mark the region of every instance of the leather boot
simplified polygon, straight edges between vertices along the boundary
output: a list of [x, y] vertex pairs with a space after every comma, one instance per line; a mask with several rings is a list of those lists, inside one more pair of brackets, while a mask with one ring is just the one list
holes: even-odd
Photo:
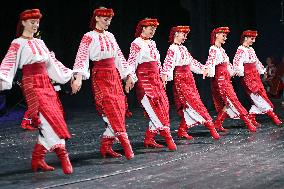
[[134, 153], [133, 152], [132, 147], [128, 138], [128, 136], [126, 132], [119, 132], [121, 133], [117, 133], [117, 137], [119, 140], [124, 150], [125, 156], [127, 160], [129, 160], [133, 158], [134, 157]]
[[54, 151], [55, 152], [57, 156], [61, 161], [62, 171], [63, 169], [64, 174], [71, 174], [73, 173], [73, 169], [71, 163], [69, 159], [69, 156], [67, 151], [65, 147], [61, 146], [62, 147], [55, 148]]
[[256, 127], [253, 125], [248, 117], [248, 115], [241, 115], [240, 118], [244, 121], [247, 128], [250, 132], [256, 132]]
[[227, 132], [228, 130], [229, 129], [225, 129], [222, 125], [224, 121], [228, 116], [228, 114], [226, 112], [222, 111], [221, 110], [218, 114], [214, 124], [217, 131], [223, 132]]
[[42, 145], [37, 143], [36, 145], [35, 143], [34, 149], [32, 155], [32, 161], [31, 163], [32, 169], [35, 173], [38, 169], [40, 169], [44, 171], [53, 171], [55, 168], [51, 166], [47, 165], [47, 164], [44, 159], [45, 156], [48, 150]]
[[251, 122], [255, 127], [259, 127], [261, 124], [256, 121], [256, 114], [252, 113], [250, 113], [249, 116], [249, 118]]
[[170, 128], [168, 127], [164, 127], [164, 129], [162, 130], [160, 130], [160, 134], [163, 138], [164, 137], [165, 140], [169, 150], [175, 151], [177, 148], [175, 143], [172, 137], [170, 132]]
[[26, 130], [33, 131], [38, 129], [34, 127], [32, 125], [32, 120], [29, 116], [28, 111], [26, 111], [23, 118], [21, 122], [21, 127]]
[[182, 117], [179, 128], [178, 127], [178, 131], [177, 134], [179, 138], [184, 138], [188, 140], [194, 139], [193, 138], [193, 137], [189, 135], [188, 136], [187, 129], [188, 131], [188, 127], [187, 125], [184, 117]]
[[267, 115], [272, 119], [275, 124], [279, 126], [281, 123], [282, 125], [282, 122], [275, 113], [271, 110], [267, 112]]
[[220, 138], [219, 134], [218, 134], [212, 121], [208, 121], [203, 124], [209, 129], [209, 130], [212, 137], [217, 140]]
[[150, 130], [148, 127], [145, 134], [144, 143], [144, 145], [147, 149], [148, 147], [159, 148], [163, 148], [164, 146], [160, 144], [156, 143], [155, 139], [154, 141], [155, 136], [159, 133], [158, 132], [157, 130]]
[[106, 155], [108, 155], [113, 158], [123, 157], [122, 156], [122, 155], [114, 151], [113, 152], [112, 146], [115, 140], [115, 137], [102, 137], [101, 139], [101, 143], [100, 152], [104, 159], [105, 157], [106, 159]]

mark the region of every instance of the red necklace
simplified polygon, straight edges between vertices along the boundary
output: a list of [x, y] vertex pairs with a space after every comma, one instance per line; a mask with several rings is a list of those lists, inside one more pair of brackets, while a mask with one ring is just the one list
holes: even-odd
[[94, 28], [95, 31], [99, 33], [103, 33], [105, 31], [103, 30], [99, 30], [101, 29]]
[[34, 38], [33, 37], [29, 37], [22, 35], [21, 34], [21, 38], [28, 39], [30, 40]]
[[147, 37], [143, 37], [145, 36], [140, 35], [140, 39], [141, 38], [144, 40], [149, 40], [149, 38]]

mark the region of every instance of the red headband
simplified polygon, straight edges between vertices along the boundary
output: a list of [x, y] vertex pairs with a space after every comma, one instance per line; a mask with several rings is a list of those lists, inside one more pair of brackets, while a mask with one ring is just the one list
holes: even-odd
[[247, 30], [243, 32], [242, 35], [242, 36], [247, 37], [257, 37], [258, 34], [257, 31], [249, 30]]
[[211, 37], [210, 44], [213, 45], [215, 44], [216, 36], [217, 33], [223, 33], [228, 34], [230, 32], [229, 27], [217, 27], [219, 28], [215, 28], [211, 33]]
[[174, 36], [176, 32], [182, 32], [187, 34], [188, 32], [189, 34], [190, 28], [189, 26], [175, 26], [177, 27], [172, 27], [170, 31], [169, 38], [169, 42], [172, 43], [174, 42]]
[[95, 9], [93, 13], [94, 16], [109, 17], [113, 17], [114, 15], [113, 9], [101, 8], [97, 8], [99, 9]]
[[249, 30], [247, 30], [243, 32], [240, 39], [240, 41], [241, 45], [244, 41], [245, 37], [257, 37], [258, 35], [257, 31]]
[[20, 20], [36, 19], [41, 19], [42, 15], [43, 14], [41, 14], [39, 9], [31, 9], [23, 11], [20, 15]]
[[96, 25], [96, 21], [95, 17], [97, 16], [102, 17], [112, 17], [114, 16], [114, 12], [113, 9], [101, 8], [97, 8], [99, 9], [95, 9], [93, 12], [93, 15], [90, 22], [90, 27], [91, 29], [95, 29]]
[[158, 20], [156, 19], [155, 19], [148, 18], [144, 19], [140, 21], [139, 22], [136, 28], [135, 37], [139, 37], [140, 36], [142, 32], [142, 28], [144, 27], [151, 26], [157, 27], [159, 24]]

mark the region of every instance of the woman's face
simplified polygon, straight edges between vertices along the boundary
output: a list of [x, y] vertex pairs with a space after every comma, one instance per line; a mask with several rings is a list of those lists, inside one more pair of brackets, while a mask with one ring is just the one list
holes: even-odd
[[255, 41], [255, 37], [246, 37], [245, 40], [246, 41], [248, 45], [252, 45]]
[[152, 38], [154, 35], [157, 27], [153, 26], [146, 26], [148, 27], [143, 27], [142, 32], [142, 34], [145, 36], [143, 37]]
[[182, 32], [176, 32], [175, 35], [175, 39], [177, 43], [184, 43], [187, 38], [187, 35], [189, 34]]
[[216, 36], [216, 41], [221, 42], [219, 43], [224, 44], [227, 38], [227, 34], [223, 33], [217, 33]]
[[107, 30], [111, 22], [112, 18], [113, 17], [98, 17], [97, 15], [96, 19], [97, 23], [96, 22], [97, 29], [106, 30]]
[[29, 20], [22, 21], [22, 23], [24, 27], [24, 31], [31, 33], [34, 33], [32, 34], [36, 33], [39, 27], [39, 24], [40, 20], [38, 19], [27, 19]]

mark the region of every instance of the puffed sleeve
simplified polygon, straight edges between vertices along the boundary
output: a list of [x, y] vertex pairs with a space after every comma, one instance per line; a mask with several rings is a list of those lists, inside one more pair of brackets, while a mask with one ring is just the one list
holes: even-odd
[[86, 34], [85, 34], [82, 39], [79, 46], [76, 57], [75, 62], [73, 67], [73, 71], [74, 73], [77, 72], [83, 75], [83, 79], [88, 79], [90, 76], [89, 64], [90, 54], [90, 46], [93, 41], [93, 39], [90, 35]]
[[175, 67], [174, 61], [175, 63], [176, 55], [174, 49], [170, 48], [169, 48], [167, 52], [167, 54], [163, 64], [163, 68], [161, 70], [161, 74], [163, 74], [167, 75], [167, 80], [169, 81], [173, 80], [173, 71]]
[[1, 86], [0, 90], [7, 90], [12, 88], [12, 83], [16, 73], [17, 69], [19, 65], [20, 53], [21, 50], [20, 49], [21, 45], [14, 40], [11, 44], [5, 56], [0, 65], [0, 74]]
[[138, 44], [137, 44], [134, 42], [131, 43], [130, 51], [128, 59], [129, 69], [130, 67], [132, 77], [136, 77], [134, 79], [132, 78], [134, 81], [135, 83], [138, 79], [135, 72], [136, 72], [136, 69], [141, 58], [141, 57], [140, 53], [141, 49]]
[[212, 48], [209, 49], [209, 54], [206, 62], [205, 67], [208, 68], [208, 77], [214, 77], [215, 75], [215, 67], [217, 60], [217, 53], [216, 49]]
[[233, 60], [233, 66], [236, 74], [238, 74], [240, 76], [244, 76], [244, 67], [243, 62], [244, 64], [245, 55], [244, 50], [243, 50], [239, 48], [238, 48]]

